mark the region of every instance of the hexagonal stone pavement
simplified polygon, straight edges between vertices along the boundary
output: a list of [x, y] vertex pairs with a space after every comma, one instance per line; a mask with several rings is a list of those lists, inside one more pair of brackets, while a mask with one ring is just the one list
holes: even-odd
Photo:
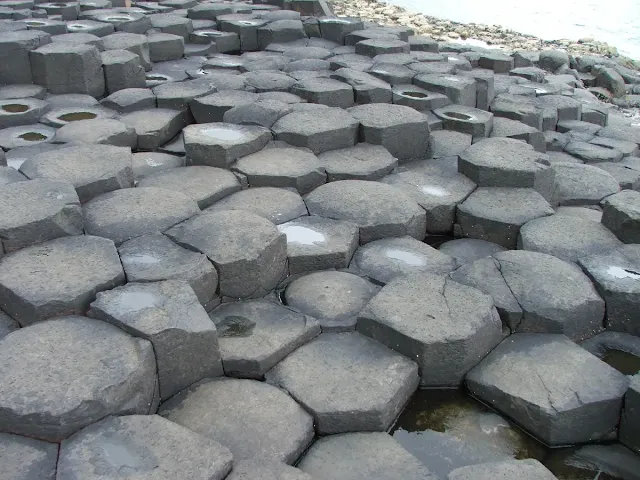
[[148, 283], [129, 283], [106, 292], [98, 293], [96, 300], [91, 303], [87, 316], [113, 324], [134, 336], [146, 339], [152, 343], [157, 363], [159, 386], [161, 399], [166, 399], [192, 384], [204, 379], [219, 376], [223, 374], [218, 344], [218, 335], [214, 324], [209, 318], [188, 283], [180, 280], [167, 280], [167, 281]]
[[[360, 229], [360, 243], [365, 243], [382, 238], [408, 235], [420, 240], [424, 239], [426, 226], [426, 216], [420, 206], [398, 189], [391, 186], [375, 182], [356, 180], [343, 180], [322, 185], [312, 192], [304, 199], [310, 214], [334, 219], [350, 221], [358, 225]], [[363, 197], [367, 199], [366, 203], [362, 201]]]
[[159, 414], [172, 421], [206, 437], [213, 439], [229, 449], [233, 455], [234, 461], [260, 459], [282, 461], [289, 464], [293, 464], [313, 440], [313, 418], [283, 391], [273, 386], [253, 380], [227, 379], [202, 381], [179, 393], [161, 406]]
[[355, 431], [384, 431], [389, 428], [418, 385], [418, 369], [415, 363], [380, 344], [355, 332], [340, 333], [324, 333], [306, 345], [301, 347], [273, 368], [266, 376], [267, 381], [283, 388], [314, 415], [317, 434], [324, 435]]
[[86, 235], [60, 238], [26, 248], [4, 257], [0, 261], [0, 304], [3, 310], [24, 326], [53, 317], [72, 314], [84, 314], [95, 297], [97, 292], [110, 289], [125, 283], [125, 276], [114, 243], [108, 239]]
[[0, 384], [0, 427], [1, 431], [57, 442], [108, 415], [137, 414], [154, 414], [158, 401], [156, 367], [152, 344], [146, 340], [134, 338], [117, 328], [104, 322], [77, 316], [70, 316], [38, 323], [16, 331], [0, 340], [0, 370], [3, 380]]
[[267, 371], [296, 349], [320, 333], [320, 327], [317, 321], [312, 317], [301, 314], [270, 301], [262, 299], [224, 304], [212, 311], [209, 315], [218, 330], [220, 348], [225, 375], [232, 377], [261, 379]]
[[478, 290], [455, 282], [442, 276], [426, 274], [412, 274], [396, 278], [385, 286], [367, 305], [360, 313], [357, 325], [357, 331], [378, 341], [416, 361], [420, 369], [420, 387], [456, 387], [460, 385], [467, 371], [473, 367], [502, 340], [502, 326], [492, 298]]
[[57, 479], [70, 480], [75, 478], [96, 479], [102, 478], [106, 475], [115, 479], [124, 479], [134, 474], [144, 477], [151, 475], [155, 478], [177, 478], [186, 470], [212, 480], [222, 480], [232, 468], [232, 456], [230, 451], [215, 441], [197, 434], [179, 425], [156, 415], [131, 415], [119, 417], [109, 417], [85, 428], [61, 444], [58, 464]]
[[323, 332], [332, 331], [336, 332], [354, 330], [357, 320], [357, 316], [362, 309], [377, 292], [378, 288], [370, 282], [354, 274], [341, 271], [326, 271], [312, 273], [293, 280], [286, 288], [284, 292], [284, 301], [288, 306], [317, 319], [321, 326]]
[[549, 446], [564, 445], [603, 439], [616, 432], [623, 395], [627, 389], [628, 381], [625, 376], [590, 353], [576, 345], [563, 335], [543, 334], [516, 334], [507, 338], [476, 367], [467, 374], [466, 383], [471, 393], [513, 419], [526, 430]]
[[261, 216], [276, 224], [281, 224], [308, 215], [307, 207], [300, 195], [296, 192], [282, 188], [268, 187], [258, 187], [236, 192], [217, 202], [208, 209], [209, 211], [232, 210], [242, 210], [256, 214]]

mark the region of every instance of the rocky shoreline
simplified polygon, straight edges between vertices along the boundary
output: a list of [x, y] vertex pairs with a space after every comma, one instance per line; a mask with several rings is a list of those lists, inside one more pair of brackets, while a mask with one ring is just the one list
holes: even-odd
[[[329, 2], [337, 16], [353, 16], [385, 25], [399, 25], [411, 27], [417, 35], [428, 35], [439, 41], [456, 41], [472, 39], [484, 42], [490, 46], [508, 50], [540, 50], [550, 48], [559, 48], [564, 49], [570, 54], [593, 54], [607, 56], [619, 56], [616, 47], [589, 37], [573, 40], [566, 39], [550, 40], [544, 40], [535, 36], [521, 33], [498, 25], [487, 25], [472, 23], [461, 23], [408, 11], [406, 9], [377, 0], [333, 0]], [[625, 58], [628, 67], [640, 68], [640, 62]]]

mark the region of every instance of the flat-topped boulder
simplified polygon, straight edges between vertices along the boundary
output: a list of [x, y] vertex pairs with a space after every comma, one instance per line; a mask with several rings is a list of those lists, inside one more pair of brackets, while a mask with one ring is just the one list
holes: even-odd
[[4, 311], [24, 326], [53, 317], [72, 314], [83, 314], [94, 299], [97, 292], [110, 289], [125, 282], [125, 277], [115, 246], [111, 240], [88, 235], [78, 235], [60, 238], [25, 248], [10, 255], [4, 256], [0, 261], [0, 303]]
[[442, 244], [438, 249], [441, 252], [453, 257], [459, 265], [470, 263], [490, 255], [506, 250], [505, 248], [497, 244], [478, 239], [461, 238], [448, 241]]
[[[418, 204], [407, 196], [402, 191], [391, 186], [375, 182], [355, 180], [343, 180], [322, 185], [308, 195], [305, 201], [310, 214], [352, 222], [360, 227], [360, 244], [382, 238], [409, 235], [421, 241], [425, 237], [426, 220], [425, 214]], [[363, 198], [367, 199], [366, 203], [361, 202]]]
[[631, 379], [629, 387], [625, 395], [624, 406], [621, 417], [620, 432], [620, 441], [632, 450], [636, 452], [640, 451], [640, 435], [638, 435], [638, 427], [640, 424], [640, 375], [636, 375]]
[[427, 274], [414, 274], [394, 279], [379, 292], [359, 314], [357, 331], [376, 340], [418, 362], [421, 387], [452, 387], [460, 385], [467, 371], [474, 367], [502, 338], [502, 325], [492, 299], [477, 289], [460, 284], [444, 277]]
[[112, 239], [118, 245], [130, 239], [146, 234], [162, 232], [176, 224], [193, 216], [200, 212], [196, 202], [182, 192], [152, 187], [140, 187], [136, 188], [119, 190], [102, 195], [85, 204], [83, 208], [85, 224], [85, 231], [90, 234]]
[[73, 235], [82, 235], [83, 231], [82, 213], [78, 196], [72, 185], [57, 181], [46, 179], [37, 179], [29, 181], [24, 181], [3, 185], [0, 189], [0, 251], [9, 252], [34, 244], [64, 236]]
[[436, 476], [431, 473], [421, 462], [407, 451], [389, 434], [381, 432], [363, 432], [334, 435], [321, 438], [314, 443], [298, 465], [300, 469], [318, 480], [333, 480], [337, 478], [344, 480], [358, 480], [365, 478], [372, 480], [385, 480], [393, 478], [401, 478], [405, 480], [438, 480]]
[[229, 379], [203, 381], [181, 392], [163, 404], [159, 411], [160, 415], [199, 434], [212, 439], [227, 447], [233, 455], [234, 461], [263, 459], [281, 461], [292, 465], [313, 440], [313, 419], [308, 413], [283, 391], [273, 386], [253, 380]]
[[532, 459], [526, 459], [524, 460], [509, 460], [486, 463], [474, 465], [458, 468], [449, 473], [447, 480], [493, 480], [497, 478], [516, 478], [524, 480], [558, 480], [543, 464], [536, 460]]
[[137, 145], [137, 150], [154, 150], [168, 142], [178, 134], [186, 125], [185, 115], [183, 111], [164, 108], [152, 108], [148, 109], [137, 110], [126, 114], [120, 117], [120, 121], [126, 124], [134, 129], [137, 135], [138, 140]]
[[329, 182], [341, 180], [378, 180], [391, 172], [398, 164], [398, 160], [383, 145], [374, 145], [367, 143], [359, 143], [354, 146], [325, 152], [319, 155], [318, 159], [326, 170], [327, 178]]
[[[601, 224], [582, 217], [557, 213], [550, 216], [533, 219], [521, 227], [518, 239], [518, 248], [521, 249], [546, 253], [567, 261], [575, 262], [579, 259], [597, 253], [603, 253], [620, 247], [622, 244], [611, 231]], [[571, 232], [571, 236], [567, 237], [567, 232]]]
[[262, 379], [265, 374], [285, 357], [320, 333], [320, 326], [314, 318], [294, 311], [270, 301], [261, 299], [224, 304], [212, 311], [209, 315], [218, 330], [220, 348], [225, 375], [232, 377]]
[[603, 209], [602, 224], [610, 230], [624, 243], [640, 243], [640, 193], [632, 190], [625, 190], [608, 197], [603, 200]]
[[281, 224], [308, 215], [307, 208], [302, 198], [297, 192], [282, 188], [268, 187], [256, 187], [236, 192], [215, 203], [208, 210], [212, 211], [229, 210], [240, 210], [250, 212], [259, 215], [276, 224]]
[[[0, 371], [5, 382], [0, 387], [0, 430], [54, 442], [58, 442], [88, 425], [108, 415], [145, 414], [154, 413], [158, 401], [155, 357], [150, 342], [132, 337], [116, 327], [100, 321], [72, 315], [40, 323], [18, 330], [0, 340]], [[80, 377], [83, 384], [77, 385]]]
[[323, 435], [355, 431], [384, 431], [389, 428], [417, 386], [418, 382], [418, 368], [414, 362], [355, 332], [342, 333], [325, 333], [297, 350], [273, 368], [267, 375], [267, 380], [285, 389], [314, 415], [317, 433]]
[[559, 163], [553, 163], [551, 167], [555, 174], [555, 185], [552, 196], [551, 201], [554, 205], [575, 205], [598, 204], [602, 199], [619, 191], [620, 187], [616, 179], [606, 171], [595, 166], [576, 163], [561, 162]]
[[81, 120], [68, 123], [56, 131], [55, 141], [63, 143], [78, 143], [101, 144], [133, 148], [137, 147], [137, 135], [135, 130], [128, 125], [115, 119], [106, 118], [100, 119], [95, 119]]
[[[74, 478], [97, 480], [105, 475], [118, 480], [134, 475], [150, 478], [158, 474], [173, 478], [181, 476], [185, 471], [196, 472], [204, 478], [215, 480], [222, 480], [232, 468], [232, 456], [230, 451], [215, 441], [197, 434], [190, 430], [156, 415], [130, 415], [118, 417], [109, 417], [85, 428], [61, 444], [57, 472], [57, 478], [61, 480], [70, 480]], [[113, 455], [121, 451], [127, 454]]]
[[563, 335], [524, 333], [509, 336], [476, 367], [467, 374], [466, 385], [472, 394], [512, 419], [522, 427], [547, 445], [557, 446], [603, 439], [616, 432], [622, 400], [629, 381], [625, 376], [590, 353], [575, 344]]
[[166, 231], [166, 235], [183, 247], [203, 253], [213, 262], [219, 275], [219, 295], [238, 298], [261, 297], [274, 288], [285, 274], [286, 264], [286, 236], [278, 231], [274, 224], [256, 214], [234, 210], [221, 210], [204, 212]]
[[456, 269], [458, 265], [454, 259], [430, 246], [411, 237], [399, 237], [382, 239], [371, 242], [358, 248], [355, 253], [350, 267], [378, 283], [383, 284], [390, 282], [393, 278], [414, 273], [446, 274]]
[[29, 179], [42, 178], [67, 183], [74, 186], [78, 194], [80, 201], [84, 203], [101, 194], [119, 189], [133, 187], [132, 156], [129, 148], [107, 145], [86, 145], [64, 148], [35, 155], [24, 162], [19, 169]]

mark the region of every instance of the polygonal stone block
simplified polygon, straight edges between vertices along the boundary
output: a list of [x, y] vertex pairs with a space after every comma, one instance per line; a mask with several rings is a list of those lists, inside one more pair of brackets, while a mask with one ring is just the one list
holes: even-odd
[[113, 324], [135, 337], [144, 338], [152, 343], [157, 363], [160, 399], [167, 399], [185, 388], [203, 379], [223, 375], [216, 328], [187, 282], [179, 280], [168, 280], [154, 283], [131, 283], [106, 292], [98, 293], [96, 300], [91, 305], [87, 315]]
[[[586, 339], [601, 330], [604, 316], [604, 303], [591, 282], [576, 265], [542, 253], [522, 251], [497, 252], [491, 256], [466, 265], [451, 274], [453, 280], [476, 288], [493, 297], [497, 308], [506, 326], [513, 332], [548, 333], [562, 333], [576, 342]], [[533, 284], [537, 286], [535, 290], [529, 287]]]
[[0, 251], [7, 253], [37, 243], [69, 235], [83, 235], [83, 224], [80, 204], [77, 194], [71, 185], [46, 179], [38, 179], [30, 181], [19, 181], [15, 183], [4, 185], [0, 189]]
[[460, 155], [472, 145], [472, 136], [464, 133], [448, 130], [439, 130], [434, 132], [432, 130], [430, 137], [430, 150], [433, 158], [437, 158]]
[[295, 148], [262, 149], [263, 150], [241, 158], [233, 165], [232, 169], [246, 176], [249, 186], [260, 187], [269, 187], [294, 188], [302, 195], [308, 193], [326, 182], [326, 173], [322, 163], [313, 153]]
[[359, 104], [374, 103], [391, 103], [392, 96], [391, 91], [391, 86], [386, 82], [367, 73], [351, 68], [340, 68], [331, 74], [331, 78], [344, 82], [352, 87], [355, 102]]
[[82, 44], [75, 44], [60, 42], [55, 42], [31, 51], [30, 56], [34, 83], [45, 86], [50, 93], [83, 93], [98, 97], [103, 96], [105, 89], [105, 80], [100, 52], [94, 46]]
[[352, 147], [334, 150], [320, 154], [318, 158], [325, 169], [328, 177], [328, 181], [347, 180], [377, 180], [383, 177], [392, 171], [398, 165], [398, 160], [384, 147], [380, 145], [373, 145], [366, 143], [360, 143]]
[[67, 183], [74, 186], [81, 202], [85, 202], [103, 193], [122, 188], [127, 188], [133, 186], [133, 173], [131, 167], [131, 154], [129, 148], [119, 147], [108, 145], [90, 145], [85, 146], [76, 146], [36, 155], [24, 162], [20, 168], [21, 172], [30, 179], [43, 178]]
[[183, 129], [185, 149], [188, 161], [192, 164], [226, 168], [237, 159], [259, 151], [272, 139], [271, 132], [263, 127], [252, 125], [239, 125], [223, 123], [205, 123], [207, 124], [190, 125]]
[[115, 27], [108, 23], [84, 19], [67, 23], [67, 29], [69, 33], [85, 33], [94, 35], [100, 37], [104, 37], [115, 32]]
[[478, 65], [479, 67], [492, 70], [496, 73], [507, 73], [513, 69], [514, 59], [510, 56], [499, 53], [482, 53], [478, 60]]
[[322, 38], [328, 40], [336, 42], [341, 45], [344, 45], [345, 36], [354, 31], [364, 29], [363, 21], [358, 18], [343, 17], [323, 16], [318, 19], [321, 35]]
[[317, 432], [322, 435], [354, 431], [385, 431], [395, 419], [418, 384], [418, 368], [413, 362], [355, 332], [343, 333], [326, 333], [297, 350], [276, 366], [266, 376], [268, 381], [284, 388], [314, 415]]
[[619, 192], [620, 188], [619, 184], [613, 176], [606, 171], [593, 165], [585, 165], [577, 163], [560, 162], [553, 164], [551, 168], [555, 173], [555, 185], [551, 201], [555, 205], [578, 205], [599, 204], [602, 199]]
[[89, 119], [70, 122], [58, 129], [54, 141], [58, 142], [74, 144], [102, 144], [123, 147], [134, 148], [137, 144], [137, 135], [134, 129], [123, 123], [114, 119]]
[[388, 283], [395, 277], [407, 275], [414, 273], [446, 274], [456, 269], [457, 265], [454, 259], [430, 246], [411, 237], [401, 237], [377, 240], [360, 247], [355, 253], [351, 265], [352, 269], [380, 284]]
[[11, 127], [0, 130], [0, 145], [4, 150], [8, 150], [19, 147], [31, 146], [52, 141], [55, 134], [55, 129], [45, 125], [35, 124], [37, 125], [29, 125], [25, 126]]
[[603, 203], [604, 209], [603, 208], [602, 224], [610, 230], [624, 243], [640, 243], [640, 193], [632, 190], [626, 190], [610, 196], [605, 199]]
[[521, 426], [548, 445], [561, 445], [599, 440], [616, 431], [623, 396], [628, 384], [626, 377], [562, 335], [544, 334], [516, 334], [507, 338], [467, 375], [466, 384], [473, 395], [488, 403], [517, 422]]
[[190, 109], [197, 123], [201, 123], [222, 122], [225, 112], [239, 106], [247, 105], [251, 105], [259, 99], [259, 95], [252, 92], [225, 90], [196, 98], [190, 102]]
[[636, 375], [631, 379], [630, 384], [625, 396], [621, 419], [620, 430], [620, 442], [635, 452], [640, 452], [640, 437], [638, 433], [640, 424], [640, 375]]
[[458, 171], [468, 177], [481, 187], [497, 187], [530, 188], [535, 190], [546, 199], [551, 199], [554, 186], [555, 171], [549, 166], [547, 156], [535, 151], [530, 145], [518, 140], [507, 138], [489, 138], [476, 143], [460, 154], [458, 164]]
[[155, 96], [151, 90], [146, 88], [128, 88], [118, 91], [101, 100], [101, 104], [105, 107], [116, 111], [120, 113], [129, 113], [134, 111], [152, 108], [156, 107], [156, 101]]
[[621, 125], [617, 126], [611, 125], [598, 129], [596, 135], [604, 137], [632, 142], [640, 145], [640, 133], [637, 128], [633, 126]]
[[460, 385], [467, 371], [474, 367], [482, 358], [498, 344], [502, 337], [502, 325], [492, 299], [476, 289], [462, 285], [444, 277], [426, 274], [414, 274], [393, 279], [372, 299], [359, 315], [357, 331], [376, 340], [418, 362], [421, 387], [451, 387]]
[[108, 50], [101, 53], [101, 58], [104, 70], [106, 91], [109, 94], [128, 88], [144, 88], [146, 84], [145, 73], [144, 69], [141, 65], [139, 55], [126, 50]]
[[32, 69], [29, 52], [51, 42], [51, 36], [47, 33], [34, 30], [25, 31], [3, 32], [0, 36], [0, 83], [5, 84], [12, 84], [33, 83]]
[[618, 162], [623, 158], [623, 153], [615, 148], [602, 146], [587, 142], [570, 140], [564, 147], [564, 151], [573, 156], [587, 163], [604, 162]]
[[185, 158], [180, 156], [156, 152], [141, 152], [133, 154], [132, 167], [136, 184], [141, 179], [151, 174], [166, 170], [185, 166]]
[[207, 3], [196, 5], [188, 9], [188, 18], [195, 20], [201, 19], [210, 20], [215, 20], [219, 16], [233, 13], [233, 7], [227, 4]]
[[[58, 442], [88, 425], [109, 415], [144, 414], [154, 413], [158, 403], [156, 369], [153, 348], [148, 341], [134, 338], [108, 323], [77, 316], [70, 316], [39, 323], [19, 330], [0, 340], [0, 371], [5, 382], [0, 385], [0, 427], [4, 431], [54, 442]], [[77, 383], [81, 377], [82, 386]]]
[[[546, 144], [545, 135], [540, 131], [530, 126], [518, 121], [509, 119], [502, 117], [493, 117], [493, 127], [490, 137], [500, 137], [511, 138], [524, 141], [532, 146], [536, 151], [544, 153], [548, 148]], [[553, 134], [558, 132], [549, 132]]]
[[406, 42], [401, 40], [384, 38], [370, 38], [372, 39], [361, 40], [355, 44], [356, 54], [365, 55], [371, 57], [382, 54], [405, 53], [409, 53], [410, 49], [410, 45]]
[[607, 309], [606, 326], [608, 330], [626, 332], [637, 336], [640, 331], [640, 323], [636, 314], [640, 300], [640, 251], [637, 245], [626, 245], [606, 253], [600, 254], [596, 253], [592, 255], [580, 258], [578, 262], [585, 272], [590, 277], [605, 300]]
[[170, 13], [168, 14], [155, 14], [149, 15], [152, 27], [163, 33], [182, 37], [186, 41], [193, 30], [192, 19]]
[[120, 117], [120, 121], [134, 128], [138, 137], [138, 150], [154, 150], [166, 143], [176, 136], [186, 125], [184, 111], [161, 108], [140, 110], [131, 112]]
[[543, 464], [536, 460], [532, 459], [526, 459], [524, 460], [511, 460], [499, 461], [468, 466], [455, 469], [448, 475], [448, 480], [493, 480], [502, 476], [504, 478], [518, 478], [524, 480], [556, 480], [556, 478]]
[[359, 122], [352, 116], [340, 108], [323, 108], [322, 115], [312, 111], [296, 111], [282, 117], [273, 125], [272, 130], [277, 140], [281, 140], [298, 147], [307, 147], [317, 154], [330, 150], [350, 147], [357, 143], [358, 130]]
[[151, 68], [151, 63], [147, 36], [133, 33], [118, 32], [107, 36], [103, 38], [103, 46], [105, 50], [127, 50], [139, 56], [141, 66], [148, 72]]
[[14, 168], [10, 167], [0, 166], [0, 185], [7, 185], [13, 183], [27, 181], [28, 179]]
[[316, 441], [305, 455], [299, 464], [300, 469], [309, 474], [315, 479], [322, 480], [329, 480], [337, 478], [344, 480], [357, 480], [363, 476], [370, 480], [385, 480], [391, 478], [401, 478], [407, 480], [437, 480], [437, 476], [433, 475], [420, 461], [406, 450], [392, 437], [386, 433], [378, 432], [362, 432], [327, 436]]
[[475, 137], [488, 137], [493, 127], [493, 114], [482, 110], [461, 105], [452, 105], [434, 110], [435, 115], [442, 119], [444, 129], [457, 131], [469, 134]]
[[150, 59], [153, 62], [161, 62], [181, 59], [185, 51], [185, 45], [183, 37], [168, 33], [157, 33], [148, 36], [148, 40]]
[[189, 80], [178, 82], [169, 82], [158, 85], [153, 88], [153, 93], [155, 94], [158, 108], [172, 109], [186, 111], [190, 102], [195, 98], [207, 95], [216, 91], [216, 87], [206, 78], [201, 79]]
[[303, 25], [300, 20], [277, 20], [257, 29], [258, 49], [264, 50], [269, 44], [276, 43], [283, 43], [292, 42], [306, 37]]
[[538, 218], [554, 214], [553, 208], [536, 190], [524, 188], [487, 188], [483, 187], [477, 189], [462, 203], [457, 206], [456, 223], [461, 236], [489, 241], [503, 246], [507, 248], [515, 248], [518, 238], [518, 233], [523, 225]]
[[193, 167], [171, 169], [151, 174], [140, 181], [137, 187], [154, 187], [183, 192], [197, 202], [199, 208], [204, 209], [225, 197], [241, 189], [241, 185], [235, 175], [227, 170], [212, 167], [200, 166], [191, 166]]
[[83, 16], [96, 21], [112, 24], [117, 32], [124, 32], [134, 34], [143, 34], [152, 27], [150, 18], [143, 13], [130, 10], [129, 11], [107, 10], [94, 10], [90, 15], [86, 11]]
[[458, 76], [466, 76], [475, 79], [476, 83], [476, 108], [484, 110], [489, 110], [490, 105], [495, 97], [495, 77], [492, 71], [481, 69], [474, 69], [470, 71], [459, 71]]
[[427, 117], [409, 107], [399, 105], [370, 104], [353, 107], [347, 111], [360, 123], [360, 141], [383, 146], [395, 157], [402, 161], [425, 158], [427, 154], [429, 145], [429, 127]]
[[4, 471], [3, 475], [11, 479], [30, 479], [55, 480], [58, 451], [58, 445], [43, 441], [17, 435], [5, 433], [0, 433], [0, 458], [2, 461]]
[[[382, 238], [408, 235], [420, 240], [424, 239], [426, 224], [426, 217], [424, 211], [412, 200], [400, 190], [388, 185], [375, 182], [352, 180], [345, 180], [322, 185], [308, 195], [305, 200], [310, 214], [343, 220], [350, 221], [358, 225], [360, 229], [360, 243], [365, 243]], [[367, 199], [366, 204], [362, 202], [363, 197]]]
[[468, 77], [443, 74], [420, 74], [414, 77], [413, 82], [415, 85], [429, 91], [444, 94], [450, 99], [452, 103], [476, 108], [476, 94], [477, 88], [475, 79]]
[[286, 236], [279, 232], [271, 222], [252, 213], [229, 210], [230, 211], [207, 211], [168, 230], [166, 234], [177, 243], [190, 249], [202, 252], [214, 263], [219, 275], [220, 295], [237, 298], [256, 297], [263, 296], [275, 287], [283, 276], [286, 268]]
[[[588, 219], [572, 215], [556, 214], [547, 217], [534, 219], [522, 226], [518, 238], [518, 249], [537, 251], [555, 256], [566, 261], [576, 262], [579, 258], [598, 253], [603, 253], [620, 247], [622, 244], [611, 231], [601, 224]], [[571, 232], [569, 237], [566, 232]]]
[[313, 439], [313, 421], [310, 415], [283, 391], [273, 386], [253, 380], [222, 379], [201, 382], [180, 393], [164, 403], [159, 413], [169, 420], [192, 430], [206, 437], [214, 439], [231, 450], [235, 461], [255, 459], [275, 460], [293, 464]]
[[264, 99], [266, 100], [260, 100], [252, 104], [235, 107], [226, 112], [223, 117], [224, 122], [237, 124], [256, 125], [271, 128], [276, 121], [283, 116], [291, 112], [292, 108], [289, 104], [275, 100]]
[[[148, 476], [150, 470], [171, 477], [178, 477], [186, 471], [197, 472], [204, 478], [215, 480], [222, 480], [232, 468], [232, 456], [230, 451], [215, 441], [204, 437], [157, 415], [133, 415], [118, 417], [109, 417], [85, 428], [61, 444], [57, 475], [58, 480], [70, 480], [74, 478], [82, 478], [88, 480], [97, 480], [106, 474], [115, 480], [121, 480], [132, 475]], [[113, 451], [126, 451], [126, 455], [113, 455]]]
[[295, 94], [309, 102], [323, 104], [332, 107], [348, 108], [354, 105], [354, 93], [353, 88], [349, 85], [340, 81], [328, 78], [310, 78], [301, 81], [295, 84], [291, 88], [291, 93]]
[[394, 85], [393, 90], [393, 102], [394, 104], [407, 106], [419, 111], [424, 111], [434, 110], [451, 104], [450, 99], [445, 95], [439, 93], [431, 92], [413, 85]]
[[234, 193], [218, 202], [208, 209], [213, 211], [228, 210], [242, 210], [251, 212], [263, 217], [277, 225], [308, 215], [307, 209], [301, 196], [296, 192], [287, 189], [270, 187], [254, 187]]
[[141, 188], [117, 190], [97, 197], [83, 206], [85, 232], [113, 240], [118, 245], [132, 238], [151, 233], [162, 232], [176, 224], [193, 216], [200, 212], [196, 202], [184, 193], [152, 187], [139, 187]]
[[497, 244], [478, 239], [468, 239], [462, 238], [448, 241], [442, 244], [437, 250], [452, 257], [457, 261], [458, 265], [462, 265], [473, 262], [480, 259], [506, 250], [505, 248]]
[[47, 112], [50, 108], [49, 104], [44, 101], [32, 98], [24, 98], [20, 99], [9, 99], [0, 101], [0, 127], [4, 128], [21, 125], [25, 125], [38, 122], [39, 118]]
[[208, 314], [218, 330], [220, 348], [225, 375], [232, 377], [261, 379], [272, 368], [288, 355], [320, 333], [320, 326], [316, 320], [267, 300], [253, 300], [249, 301], [224, 304]]
[[503, 117], [519, 121], [539, 130], [543, 130], [543, 119], [544, 109], [534, 99], [520, 95], [500, 94], [491, 102], [491, 110], [496, 117]]
[[124, 283], [125, 279], [123, 270], [113, 242], [108, 239], [86, 235], [78, 235], [55, 239], [41, 244], [32, 246], [3, 257], [0, 263], [0, 300], [3, 310], [24, 326], [53, 317], [68, 314], [80, 314], [86, 311], [90, 302], [94, 300], [96, 293]]
[[258, 29], [266, 26], [268, 22], [262, 19], [258, 19], [250, 14], [245, 16], [245, 18], [230, 18], [231, 16], [227, 16], [218, 20], [219, 30], [227, 32], [233, 32], [239, 35], [241, 47], [242, 51], [247, 51], [258, 50]]
[[287, 305], [318, 320], [324, 332], [337, 332], [354, 330], [357, 320], [357, 315], [378, 290], [373, 284], [358, 276], [347, 272], [326, 271], [312, 273], [301, 277], [293, 281], [287, 286], [283, 297]]

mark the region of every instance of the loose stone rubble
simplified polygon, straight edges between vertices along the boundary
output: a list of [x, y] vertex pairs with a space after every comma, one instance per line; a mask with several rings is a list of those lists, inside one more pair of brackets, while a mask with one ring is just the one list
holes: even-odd
[[383, 26], [355, 17], [335, 17], [323, 0], [213, 1], [185, 0], [40, 3], [0, 0], [0, 477], [10, 480], [114, 478], [220, 480], [446, 480], [502, 478], [562, 479], [552, 465], [514, 456], [472, 456], [442, 433], [442, 456], [465, 458], [446, 467], [391, 437], [396, 422], [427, 389], [456, 388], [494, 409], [493, 421], [513, 422], [548, 447], [588, 443], [574, 455], [622, 465], [605, 471], [630, 472], [640, 450], [640, 372], [627, 376], [614, 368], [615, 352], [640, 359], [640, 125], [600, 97], [623, 103], [640, 88], [640, 75], [616, 59], [529, 47], [513, 53], [438, 41], [419, 28]]

